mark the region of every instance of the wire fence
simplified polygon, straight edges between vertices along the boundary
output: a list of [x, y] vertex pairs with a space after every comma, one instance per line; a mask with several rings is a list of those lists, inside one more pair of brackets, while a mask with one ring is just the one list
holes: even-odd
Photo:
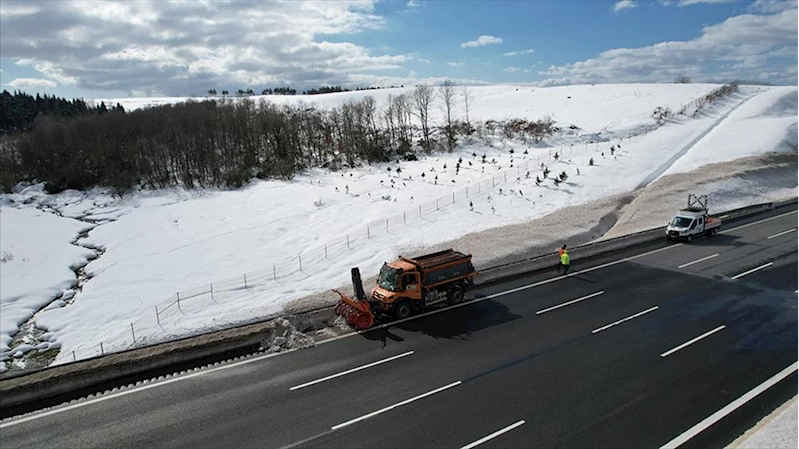
[[[238, 300], [243, 296], [257, 296], [265, 293], [278, 284], [304, 280], [334, 263], [337, 256], [366, 243], [391, 237], [394, 233], [413, 228], [423, 231], [444, 217], [451, 208], [458, 206], [469, 207], [470, 204], [484, 202], [487, 196], [510, 184], [537, 177], [543, 167], [559, 161], [568, 164], [566, 160], [575, 155], [585, 157], [601, 150], [600, 145], [609, 146], [611, 141], [563, 146], [558, 148], [536, 149], [542, 154], [522, 156], [514, 167], [501, 170], [454, 190], [389, 217], [374, 221], [332, 239], [327, 240], [312, 248], [298, 252], [296, 256], [266, 263], [263, 268], [224, 279], [214, 280], [205, 285], [179, 291], [154, 306], [152, 310], [142, 310], [126, 325], [118, 325], [105, 332], [96, 343], [79, 345], [66, 357], [74, 362], [116, 352], [178, 339], [208, 331], [207, 327], [196, 331], [180, 325], [194, 314], [206, 312], [209, 308]], [[260, 321], [268, 316], [259, 315], [252, 318], [251, 322]], [[490, 162], [484, 166], [494, 167]], [[566, 165], [567, 170], [574, 165]], [[219, 329], [227, 327], [221, 324]]]

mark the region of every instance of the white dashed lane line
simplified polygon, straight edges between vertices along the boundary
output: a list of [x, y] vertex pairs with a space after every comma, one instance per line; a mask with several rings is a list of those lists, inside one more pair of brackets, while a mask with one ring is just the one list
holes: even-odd
[[724, 329], [727, 326], [722, 325], [718, 327], [695, 338], [672, 349], [661, 354], [661, 357], [665, 358], [666, 357], [694, 343], [719, 331]]
[[691, 265], [705, 261], [716, 257], [720, 255], [717, 252], [716, 254], [709, 256], [683, 264], [677, 267], [680, 268], [680, 269]]
[[462, 447], [461, 449], [471, 449], [485, 442], [497, 437], [514, 429], [526, 423], [523, 419], [513, 424], [497, 431], [474, 442]]
[[401, 358], [414, 354], [414, 351], [410, 351], [405, 353], [397, 355], [361, 366], [322, 378], [316, 380], [292, 387], [289, 389], [292, 391], [296, 390], [332, 379], [350, 374], [361, 370], [375, 366]]
[[731, 279], [735, 280], [752, 273], [768, 267], [772, 265], [773, 265], [773, 261], [763, 265], [752, 269], [747, 271], [731, 277]]

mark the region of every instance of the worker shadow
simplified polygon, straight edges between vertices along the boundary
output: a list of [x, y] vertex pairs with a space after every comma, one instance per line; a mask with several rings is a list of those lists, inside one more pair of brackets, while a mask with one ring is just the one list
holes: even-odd
[[395, 328], [410, 332], [418, 332], [436, 339], [442, 338], [446, 339], [467, 340], [473, 333], [521, 318], [521, 316], [513, 313], [503, 304], [489, 299], [446, 310], [423, 317], [398, 324]]
[[383, 349], [387, 346], [387, 341], [390, 340], [396, 342], [401, 342], [406, 341], [402, 337], [393, 333], [389, 327], [382, 327], [384, 328], [379, 328], [362, 333], [362, 336], [368, 340], [381, 341]]

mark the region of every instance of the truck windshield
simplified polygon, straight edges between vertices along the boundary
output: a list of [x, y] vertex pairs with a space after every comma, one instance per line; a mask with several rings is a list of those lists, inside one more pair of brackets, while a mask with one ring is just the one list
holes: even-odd
[[392, 268], [386, 264], [384, 264], [381, 269], [378, 279], [378, 284], [383, 288], [390, 291], [398, 291], [398, 287], [399, 281], [401, 274], [401, 270]]
[[692, 218], [684, 217], [680, 216], [676, 216], [673, 220], [671, 224], [672, 226], [682, 228], [687, 227], [691, 224]]

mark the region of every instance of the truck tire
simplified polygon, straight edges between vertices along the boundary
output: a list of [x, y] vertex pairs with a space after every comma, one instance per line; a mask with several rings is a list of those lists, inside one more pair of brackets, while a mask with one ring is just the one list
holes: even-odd
[[691, 243], [693, 239], [693, 236], [689, 234], [686, 238], [686, 242], [689, 243]]
[[464, 293], [464, 289], [462, 285], [455, 285], [450, 288], [448, 293], [449, 299], [449, 304], [454, 305], [463, 302], [465, 294]]
[[410, 302], [406, 300], [403, 300], [394, 305], [394, 315], [397, 320], [401, 320], [410, 317], [413, 313], [413, 309]]

